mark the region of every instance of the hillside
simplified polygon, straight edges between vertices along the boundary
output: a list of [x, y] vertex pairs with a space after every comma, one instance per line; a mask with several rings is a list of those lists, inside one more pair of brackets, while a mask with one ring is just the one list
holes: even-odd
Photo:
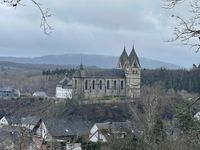
[[[67, 54], [63, 55], [49, 55], [38, 57], [31, 58], [13, 57], [0, 57], [0, 61], [6, 61], [18, 63], [29, 64], [44, 64], [63, 65], [70, 65], [68, 66], [78, 65], [82, 62], [84, 65], [89, 66], [94, 66], [104, 68], [115, 68], [118, 60], [118, 57], [113, 56], [95, 55], [74, 54], [73, 54]], [[157, 68], [165, 68], [172, 69], [183, 68], [183, 67], [176, 65], [168, 63], [150, 59], [146, 58], [140, 58], [140, 60], [142, 68], [154, 69]]]

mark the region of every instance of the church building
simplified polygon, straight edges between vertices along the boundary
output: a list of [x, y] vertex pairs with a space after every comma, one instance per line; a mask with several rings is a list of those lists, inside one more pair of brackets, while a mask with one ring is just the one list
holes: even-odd
[[137, 55], [133, 46], [131, 53], [128, 55], [125, 48], [124, 49], [120, 57], [119, 58], [118, 63], [116, 69], [93, 69], [85, 68], [81, 65], [79, 70], [76, 71], [72, 78], [72, 95], [73, 99], [100, 99], [106, 97], [117, 97], [134, 98], [138, 98], [140, 95], [140, 88], [141, 72], [141, 68], [138, 56]]

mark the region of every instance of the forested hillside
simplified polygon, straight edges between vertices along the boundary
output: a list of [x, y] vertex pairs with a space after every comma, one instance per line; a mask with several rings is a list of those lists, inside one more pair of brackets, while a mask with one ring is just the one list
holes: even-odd
[[143, 69], [142, 72], [142, 85], [152, 85], [156, 82], [162, 82], [167, 89], [184, 90], [191, 92], [200, 93], [200, 69], [184, 70], [181, 69], [177, 70], [158, 69], [154, 70]]

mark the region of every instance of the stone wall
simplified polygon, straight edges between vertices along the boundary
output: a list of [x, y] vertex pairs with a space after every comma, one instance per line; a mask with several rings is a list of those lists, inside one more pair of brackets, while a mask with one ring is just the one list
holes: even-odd
[[[87, 78], [83, 79], [73, 79], [73, 97], [78, 98], [77, 94], [78, 95], [80, 95], [79, 97], [86, 99], [97, 98], [99, 98], [107, 96], [126, 96], [125, 79], [105, 79], [101, 78], [97, 79], [91, 78]], [[74, 82], [77, 82], [78, 86], [74, 84], [77, 84]], [[78, 88], [75, 88], [76, 87]]]

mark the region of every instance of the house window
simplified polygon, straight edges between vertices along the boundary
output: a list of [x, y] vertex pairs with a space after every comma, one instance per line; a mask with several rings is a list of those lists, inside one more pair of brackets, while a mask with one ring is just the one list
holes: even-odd
[[77, 80], [75, 80], [75, 89], [77, 89]]
[[88, 87], [88, 80], [85, 80], [85, 88], [87, 91]]
[[93, 80], [92, 83], [92, 88], [94, 91], [95, 87], [95, 80]]
[[116, 91], [117, 87], [117, 83], [115, 79], [114, 81], [114, 88]]
[[102, 80], [100, 80], [100, 90], [102, 90]]
[[110, 89], [110, 82], [111, 81], [107, 80], [107, 89]]
[[121, 89], [125, 88], [124, 87], [124, 83], [125, 82], [121, 81]]

